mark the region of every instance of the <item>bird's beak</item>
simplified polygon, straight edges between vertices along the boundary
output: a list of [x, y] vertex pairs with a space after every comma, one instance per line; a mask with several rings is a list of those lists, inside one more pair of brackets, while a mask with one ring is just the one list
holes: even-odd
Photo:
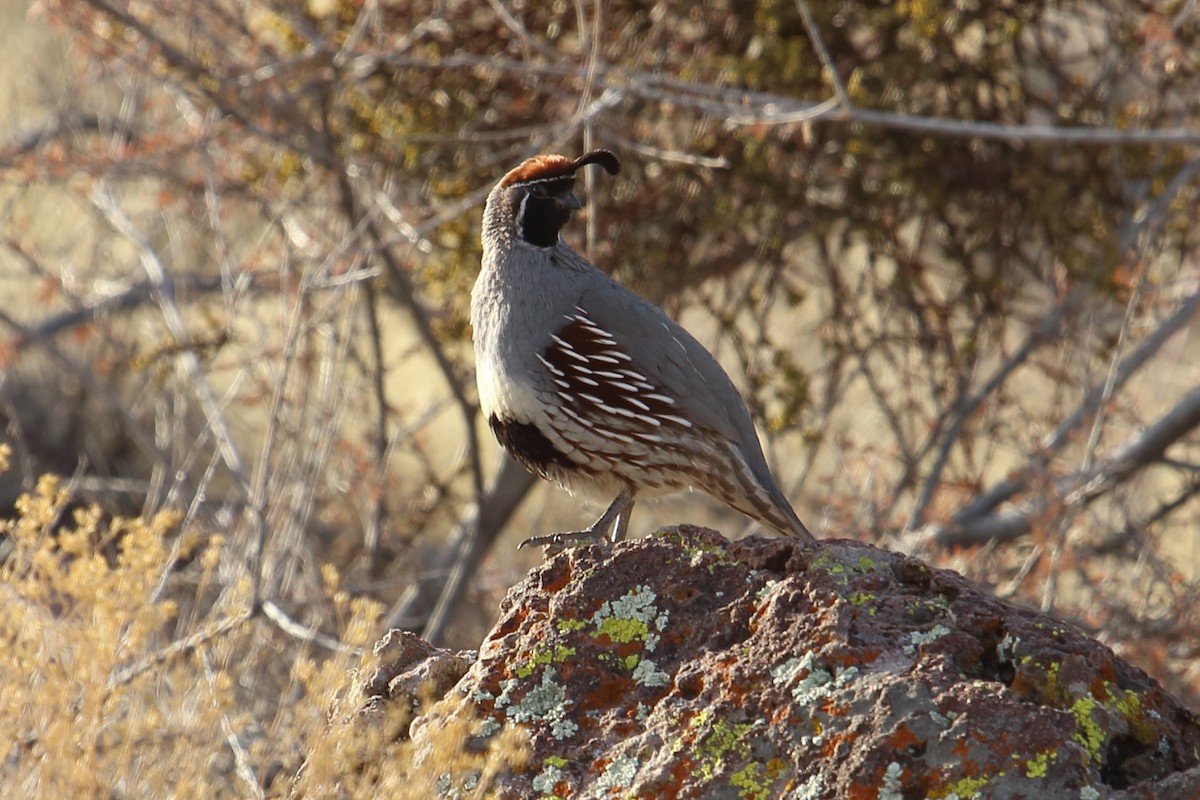
[[569, 210], [580, 210], [583, 206], [578, 197], [572, 192], [566, 192], [557, 198], [558, 204], [563, 208]]

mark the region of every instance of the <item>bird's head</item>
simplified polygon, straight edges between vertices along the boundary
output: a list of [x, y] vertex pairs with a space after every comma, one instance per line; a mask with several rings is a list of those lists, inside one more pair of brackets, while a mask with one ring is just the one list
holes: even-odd
[[620, 168], [619, 161], [614, 154], [606, 150], [593, 150], [573, 160], [561, 155], [551, 154], [541, 155], [528, 159], [505, 175], [497, 184], [488, 197], [485, 217], [493, 220], [502, 219], [514, 227], [516, 237], [538, 247], [550, 247], [557, 243], [560, 230], [574, 211], [583, 207], [573, 192], [575, 173], [585, 165], [596, 164], [602, 167], [611, 175], [616, 175]]

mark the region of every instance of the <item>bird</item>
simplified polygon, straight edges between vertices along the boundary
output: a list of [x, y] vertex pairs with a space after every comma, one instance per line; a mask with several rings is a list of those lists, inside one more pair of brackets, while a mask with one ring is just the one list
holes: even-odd
[[709, 351], [665, 312], [617, 282], [561, 239], [562, 228], [582, 205], [573, 190], [576, 172], [593, 164], [616, 176], [621, 167], [613, 152], [598, 148], [573, 159], [555, 153], [533, 156], [507, 172], [489, 192], [483, 213], [481, 270], [472, 288], [470, 312], [479, 407], [498, 443], [528, 470], [574, 493], [611, 502], [601, 516], [585, 529], [531, 537], [519, 546], [618, 542], [625, 538], [636, 499], [691, 488], [702, 490], [779, 534], [813, 540], [770, 472], [747, 406], [729, 376]]

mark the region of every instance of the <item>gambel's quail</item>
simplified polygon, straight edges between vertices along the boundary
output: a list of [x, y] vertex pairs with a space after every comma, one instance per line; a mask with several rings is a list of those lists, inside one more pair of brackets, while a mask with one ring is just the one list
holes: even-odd
[[587, 530], [535, 537], [523, 544], [560, 544], [575, 539], [601, 541], [610, 530], [613, 542], [623, 539], [636, 496], [697, 487], [781, 534], [812, 539], [770, 473], [747, 408], [727, 374], [696, 339], [658, 308], [612, 280], [559, 238], [560, 229], [582, 204], [572, 192], [576, 170], [595, 163], [614, 176], [620, 165], [613, 153], [598, 149], [573, 160], [557, 154], [533, 157], [507, 173], [489, 193], [484, 213], [482, 270], [473, 288], [471, 313], [480, 405], [500, 445], [530, 470], [571, 490], [615, 501]]

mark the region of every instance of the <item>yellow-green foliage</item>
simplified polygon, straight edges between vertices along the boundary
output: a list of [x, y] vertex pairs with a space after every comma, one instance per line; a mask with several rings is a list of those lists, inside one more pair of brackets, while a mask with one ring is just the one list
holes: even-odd
[[[6, 797], [84, 798], [121, 796], [127, 798], [289, 796], [302, 762], [310, 759], [297, 786], [306, 797], [429, 797], [439, 776], [453, 772], [457, 781], [485, 789], [496, 771], [523, 758], [514, 733], [500, 735], [489, 752], [479, 755], [462, 752], [473, 721], [459, 718], [429, 728], [418, 754], [413, 743], [395, 741], [397, 732], [407, 728], [409, 711], [402, 703], [369, 725], [330, 723], [331, 714], [352, 720], [362, 699], [350, 676], [371, 674], [370, 644], [378, 635], [379, 606], [337, 592], [335, 574], [326, 574], [327, 600], [341, 613], [343, 652], [332, 658], [249, 611], [249, 580], [241, 578], [220, 586], [230, 549], [219, 536], [209, 536], [196, 554], [179, 545], [178, 517], [163, 513], [150, 520], [116, 520], [104, 525], [99, 508], [89, 508], [62, 519], [69, 495], [56, 477], [44, 477], [33, 492], [19, 499], [16, 518], [0, 521], [0, 777]], [[191, 555], [189, 580], [180, 582], [181, 560]], [[9, 454], [0, 444], [0, 468]]]

